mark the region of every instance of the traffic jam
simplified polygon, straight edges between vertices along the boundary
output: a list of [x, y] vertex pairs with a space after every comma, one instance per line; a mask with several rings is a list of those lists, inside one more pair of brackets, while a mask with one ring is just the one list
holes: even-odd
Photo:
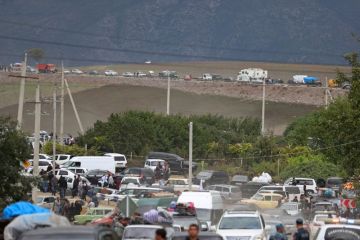
[[[40, 179], [37, 190], [30, 195], [36, 200], [19, 202], [8, 205], [3, 211], [1, 218], [2, 240], [25, 239], [136, 239], [201, 239], [222, 240], [313, 239], [317, 240], [360, 239], [360, 215], [356, 200], [355, 181], [334, 176], [327, 179], [302, 178], [301, 174], [288, 179], [282, 183], [274, 182], [271, 176], [266, 173], [251, 178], [245, 175], [237, 175], [229, 176], [226, 172], [202, 169], [201, 164], [191, 164], [176, 154], [160, 152], [150, 152], [141, 167], [132, 167], [124, 154], [108, 153], [103, 156], [73, 156], [62, 154], [56, 156], [56, 168], [52, 167], [52, 158], [42, 153], [39, 161]], [[31, 159], [23, 174], [32, 174]], [[189, 177], [189, 168], [194, 176]]]

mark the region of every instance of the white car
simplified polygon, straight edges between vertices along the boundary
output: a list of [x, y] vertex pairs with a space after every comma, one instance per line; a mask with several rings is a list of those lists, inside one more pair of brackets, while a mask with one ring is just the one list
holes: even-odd
[[131, 184], [136, 186], [140, 186], [144, 184], [144, 181], [139, 177], [128, 176], [124, 176], [122, 180], [121, 181], [121, 185], [120, 189], [126, 189], [127, 184], [128, 185], [132, 185]]
[[294, 178], [290, 178], [285, 181], [284, 185], [291, 185], [298, 186], [302, 194], [304, 194], [304, 184], [306, 187], [306, 191], [310, 193], [317, 193], [317, 185], [315, 180], [311, 178], [300, 178], [296, 177]]
[[[310, 230], [311, 234], [313, 234], [317, 233], [317, 232], [320, 227], [325, 225], [325, 221], [328, 220], [329, 220], [329, 218], [328, 214], [316, 214], [313, 219], [313, 220], [310, 224]], [[335, 213], [334, 216], [333, 218], [335, 218]]]
[[262, 217], [258, 211], [226, 211], [221, 218], [216, 228], [216, 233], [222, 236], [224, 239], [229, 240], [247, 239], [248, 240], [266, 240], [267, 238], [265, 227], [265, 223]]
[[111, 70], [107, 70], [104, 72], [105, 76], [116, 76], [119, 74], [115, 71]]
[[55, 171], [55, 175], [58, 180], [61, 176], [66, 177], [75, 177], [76, 175], [75, 173], [67, 169], [59, 169]]
[[77, 175], [84, 175], [89, 171], [85, 168], [77, 167], [70, 167], [66, 169], [72, 172]]
[[121, 75], [124, 77], [134, 77], [134, 73], [130, 72], [125, 72]]
[[104, 156], [109, 156], [114, 157], [115, 162], [116, 166], [116, 168], [120, 168], [121, 169], [126, 168], [127, 164], [127, 160], [125, 155], [124, 154], [114, 153], [105, 153]]
[[[170, 177], [166, 183], [166, 187], [167, 186], [173, 187], [173, 189], [175, 192], [179, 192], [188, 191], [189, 189], [189, 184], [188, 179], [182, 178], [176, 178]], [[192, 184], [192, 190], [198, 191], [200, 190], [200, 186], [198, 185]]]
[[[42, 170], [47, 171], [48, 166], [53, 164], [52, 161], [52, 160], [45, 159], [41, 159], [40, 161], [39, 159], [39, 173]], [[31, 173], [32, 173], [33, 167], [33, 160], [29, 160], [30, 165], [31, 166], [26, 169], [26, 172]]]
[[148, 159], [145, 161], [144, 168], [151, 169], [152, 171], [156, 171], [155, 170], [159, 163], [162, 167], [165, 163], [165, 161], [161, 159]]
[[352, 224], [328, 224], [321, 226], [317, 233], [315, 235], [314, 240], [339, 240], [337, 239], [355, 240], [360, 239], [360, 226], [358, 225], [351, 225], [357, 222], [359, 221], [357, 220], [348, 220], [346, 221]]
[[78, 69], [73, 69], [72, 68], [71, 73], [76, 74], [83, 74], [84, 72]]

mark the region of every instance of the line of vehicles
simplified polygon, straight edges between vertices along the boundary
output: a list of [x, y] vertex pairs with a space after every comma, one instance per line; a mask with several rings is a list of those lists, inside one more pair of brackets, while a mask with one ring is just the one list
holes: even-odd
[[[204, 73], [199, 77], [195, 77], [189, 74], [184, 75], [183, 79], [187, 81], [192, 80], [215, 81], [235, 81], [240, 83], [255, 84], [261, 84], [265, 81], [268, 84], [286, 84], [295, 85], [318, 86], [326, 86], [330, 88], [335, 88], [350, 89], [351, 85], [347, 82], [339, 83], [334, 79], [328, 79], [326, 84], [318, 79], [318, 77], [298, 74], [299, 75], [293, 75], [292, 78], [286, 81], [279, 79], [274, 79], [269, 76], [268, 71], [260, 68], [247, 68], [239, 71], [235, 78], [231, 77], [224, 77], [218, 74], [208, 73]], [[157, 74], [153, 71], [143, 72], [145, 71], [125, 72], [121, 74], [117, 72], [109, 69], [102, 72], [95, 70], [91, 70], [86, 72], [76, 68], [70, 70], [65, 68], [64, 73], [66, 74], [81, 75], [86, 74], [96, 76], [100, 75], [129, 77], [140, 78], [145, 77], [154, 78], [152, 77], [179, 79], [178, 72], [169, 70], [162, 71]], [[54, 73], [59, 72], [55, 64], [37, 64], [35, 68], [28, 66], [26, 71], [33, 73]], [[10, 64], [12, 71], [21, 71], [21, 63]]]

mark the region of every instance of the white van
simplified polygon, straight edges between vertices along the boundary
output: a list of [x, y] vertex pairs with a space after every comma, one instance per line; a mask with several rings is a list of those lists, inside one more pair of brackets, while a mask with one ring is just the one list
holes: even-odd
[[62, 165], [64, 164], [72, 158], [72, 156], [68, 154], [58, 154], [56, 155], [55, 156], [55, 161], [58, 165]]
[[84, 168], [88, 170], [88, 171], [96, 169], [110, 171], [108, 172], [115, 173], [115, 162], [114, 157], [106, 156], [77, 156], [79, 157], [74, 157], [65, 164], [64, 163], [63, 168], [74, 168], [72, 167], [80, 168]]
[[189, 202], [193, 203], [196, 209], [197, 218], [202, 222], [206, 222], [209, 227], [218, 223], [223, 213], [224, 208], [223, 204], [223, 200], [219, 192], [215, 191], [194, 191], [192, 192], [183, 192], [179, 197], [177, 203], [189, 203]]
[[126, 168], [127, 164], [127, 160], [125, 155], [117, 153], [107, 153], [103, 155], [106, 156], [114, 157], [115, 162], [116, 164], [116, 168], [118, 168], [122, 169]]
[[289, 201], [292, 201], [296, 196], [299, 201], [301, 194], [301, 192], [299, 188], [295, 186], [283, 185], [268, 185], [260, 188], [257, 193], [277, 190], [285, 192], [288, 196], [289, 197]]

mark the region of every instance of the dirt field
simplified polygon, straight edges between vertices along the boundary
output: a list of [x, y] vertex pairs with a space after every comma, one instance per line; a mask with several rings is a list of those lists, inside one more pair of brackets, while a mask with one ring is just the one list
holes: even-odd
[[[90, 76], [86, 75], [82, 76], [66, 75], [80, 114], [81, 119], [85, 128], [91, 127], [96, 120], [105, 120], [111, 113], [132, 110], [144, 110], [164, 113], [166, 106], [166, 91], [167, 83], [166, 79], [144, 78], [139, 79], [118, 77]], [[235, 82], [214, 82], [171, 80], [171, 112], [185, 114], [217, 114], [226, 116], [245, 117], [243, 116], [260, 117], [261, 111], [261, 106], [262, 86], [240, 84]], [[145, 71], [152, 70], [156, 72], [167, 69], [178, 71], [179, 75], [188, 74], [198, 76], [205, 72], [216, 73], [225, 76], [235, 76], [240, 69], [248, 67], [259, 67], [269, 70], [269, 74], [275, 78], [287, 79], [296, 74], [307, 74], [321, 77], [334, 77], [337, 66], [298, 65], [288, 64], [230, 62], [201, 62], [199, 63], [184, 63], [140, 65], [124, 65], [81, 68], [85, 70], [96, 69], [101, 71], [112, 68], [120, 73], [127, 71]], [[266, 126], [268, 130], [280, 135], [288, 124], [296, 118], [310, 112], [324, 104], [324, 88], [315, 87], [278, 85], [267, 85], [266, 90]], [[0, 115], [12, 115], [16, 119], [19, 88], [19, 78], [9, 78], [8, 73], [0, 73]], [[25, 97], [27, 101], [33, 101], [35, 93], [35, 85], [40, 82], [42, 97], [48, 97], [52, 95], [53, 83], [55, 79], [60, 84], [60, 74], [40, 74], [38, 81], [27, 79]], [[65, 118], [65, 132], [75, 134], [79, 131], [68, 97], [66, 97]], [[24, 110], [24, 124], [27, 131], [32, 132], [34, 124], [34, 104], [26, 103]], [[42, 129], [50, 131], [52, 124], [52, 109], [50, 104], [43, 104], [42, 111]], [[346, 91], [339, 89], [331, 89], [333, 97], [345, 95]], [[350, 68], [340, 67], [341, 70], [347, 72]]]
[[[85, 128], [91, 127], [96, 120], [105, 120], [111, 113], [132, 110], [144, 110], [165, 113], [166, 107], [166, 91], [159, 88], [155, 88], [139, 86], [119, 85], [110, 85], [94, 89], [87, 90], [74, 94], [74, 98], [82, 121]], [[246, 116], [255, 117], [261, 117], [261, 102], [236, 98], [220, 96], [202, 95], [174, 90], [171, 93], [171, 113], [179, 113], [188, 115], [193, 114], [205, 114], [209, 113], [227, 116], [242, 117]], [[297, 104], [289, 104], [269, 102], [266, 106], [266, 126], [269, 131], [273, 131], [276, 134], [281, 134], [289, 122], [293, 121], [297, 117], [313, 111], [316, 107]], [[67, 97], [66, 99], [65, 106], [65, 130], [67, 133], [76, 134], [79, 130], [71, 105]], [[52, 123], [52, 106], [48, 104], [44, 104], [42, 108], [43, 116], [42, 115], [41, 129], [47, 130], [51, 133]], [[25, 130], [31, 133], [34, 127], [33, 104], [26, 104], [24, 110], [24, 126]], [[9, 115], [16, 118], [17, 110], [17, 104], [0, 109], [0, 115]]]

